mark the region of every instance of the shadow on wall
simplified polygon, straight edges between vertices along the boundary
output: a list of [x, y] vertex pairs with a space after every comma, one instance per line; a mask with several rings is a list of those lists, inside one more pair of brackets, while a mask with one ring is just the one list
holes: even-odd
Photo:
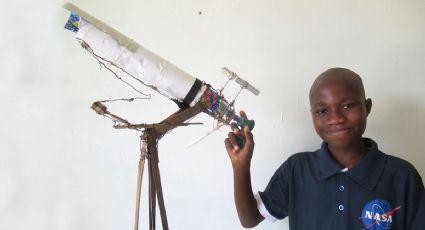
[[407, 98], [395, 97], [389, 97], [379, 101], [374, 100], [372, 111], [369, 117], [367, 134], [377, 141], [380, 149], [386, 153], [405, 159], [414, 165], [421, 175], [424, 180], [425, 176], [425, 118], [425, 103], [415, 103]]

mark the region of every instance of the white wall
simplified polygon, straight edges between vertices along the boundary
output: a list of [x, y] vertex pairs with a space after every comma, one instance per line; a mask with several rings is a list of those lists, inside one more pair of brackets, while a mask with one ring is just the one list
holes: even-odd
[[[425, 178], [425, 149], [424, 145], [425, 115], [425, 67], [424, 63], [425, 47], [425, 2], [420, 0], [370, 1], [301, 1], [297, 0], [265, 1], [134, 0], [76, 0], [72, 2], [174, 63], [189, 73], [217, 87], [224, 83], [225, 78], [220, 72], [221, 66], [228, 66], [261, 90], [258, 98], [245, 91], [238, 100], [237, 108], [245, 110], [257, 123], [255, 130], [256, 148], [252, 166], [253, 190], [263, 190], [274, 170], [290, 155], [299, 151], [316, 149], [321, 144], [311, 125], [307, 96], [310, 85], [318, 74], [328, 68], [338, 66], [351, 68], [363, 76], [367, 95], [375, 101], [365, 136], [373, 137], [385, 152], [408, 159]], [[0, 229], [79, 229], [132, 229], [138, 157], [138, 132], [111, 129], [112, 122], [89, 109], [92, 101], [137, 96], [135, 92], [117, 80], [106, 70], [100, 70], [96, 61], [77, 44], [72, 33], [63, 29], [69, 13], [61, 7], [62, 1], [22, 0], [2, 1], [0, 48], [0, 99]], [[171, 229], [240, 229], [233, 201], [231, 166], [223, 146], [223, 140], [227, 134], [227, 128], [189, 149], [186, 144], [211, 129], [212, 120], [205, 115], [201, 115], [193, 121], [205, 121], [206, 125], [179, 128], [166, 135], [159, 143], [160, 164], [166, 206]], [[152, 93], [152, 100], [119, 105], [111, 104], [111, 109], [136, 123], [158, 121], [178, 109], [171, 101], [140, 86], [141, 91]], [[274, 223], [263, 222], [257, 229], [287, 229], [287, 220]], [[147, 222], [147, 196], [142, 201], [144, 230]]]

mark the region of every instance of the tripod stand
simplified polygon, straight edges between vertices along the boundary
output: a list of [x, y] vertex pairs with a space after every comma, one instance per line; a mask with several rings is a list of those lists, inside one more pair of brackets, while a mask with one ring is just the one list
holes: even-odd
[[206, 112], [211, 104], [210, 100], [206, 97], [202, 97], [200, 101], [193, 106], [186, 109], [181, 109], [159, 123], [151, 124], [131, 124], [126, 120], [109, 112], [106, 106], [99, 102], [94, 102], [91, 108], [96, 111], [96, 113], [106, 116], [118, 122], [118, 124], [112, 126], [117, 129], [130, 129], [143, 130], [143, 133], [141, 137], [141, 152], [139, 161], [137, 183], [137, 190], [135, 216], [134, 230], [138, 230], [139, 226], [141, 189], [144, 171], [144, 167], [146, 158], [148, 162], [149, 184], [149, 230], [156, 230], [156, 205], [158, 200], [159, 208], [163, 230], [168, 230], [168, 224], [163, 196], [160, 173], [158, 163], [159, 163], [158, 154], [158, 142], [166, 133], [179, 126], [186, 126], [194, 123], [186, 123], [184, 122], [202, 112]]

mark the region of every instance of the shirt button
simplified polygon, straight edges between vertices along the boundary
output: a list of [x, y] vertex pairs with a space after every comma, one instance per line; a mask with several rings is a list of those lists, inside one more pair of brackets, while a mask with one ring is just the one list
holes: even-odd
[[339, 205], [338, 207], [340, 211], [343, 211], [344, 210], [344, 206], [343, 205]]
[[345, 187], [343, 186], [339, 186], [339, 189], [341, 192], [345, 190]]

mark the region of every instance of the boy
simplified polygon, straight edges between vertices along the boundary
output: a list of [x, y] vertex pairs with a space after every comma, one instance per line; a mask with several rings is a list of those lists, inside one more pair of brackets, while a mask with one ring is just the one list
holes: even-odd
[[[362, 137], [366, 127], [367, 117], [371, 110], [372, 104], [371, 99], [366, 99], [363, 85], [360, 77], [350, 70], [342, 68], [333, 68], [322, 73], [311, 86], [309, 98], [314, 126], [317, 133], [323, 140], [321, 148], [313, 152], [298, 153], [288, 158], [274, 174], [264, 192], [254, 195], [252, 191], [250, 175], [250, 163], [254, 147], [253, 135], [247, 127], [241, 131], [232, 123], [232, 129], [225, 141], [225, 146], [231, 160], [234, 174], [234, 195], [239, 218], [243, 227], [254, 227], [265, 218], [273, 221], [289, 216], [289, 228], [297, 230], [330, 229], [395, 229], [400, 230], [425, 229], [425, 193], [422, 179], [412, 165], [401, 159], [382, 153], [373, 140]], [[246, 140], [243, 147], [238, 146], [235, 136], [243, 136]], [[240, 115], [246, 117], [245, 113], [241, 111]]]

